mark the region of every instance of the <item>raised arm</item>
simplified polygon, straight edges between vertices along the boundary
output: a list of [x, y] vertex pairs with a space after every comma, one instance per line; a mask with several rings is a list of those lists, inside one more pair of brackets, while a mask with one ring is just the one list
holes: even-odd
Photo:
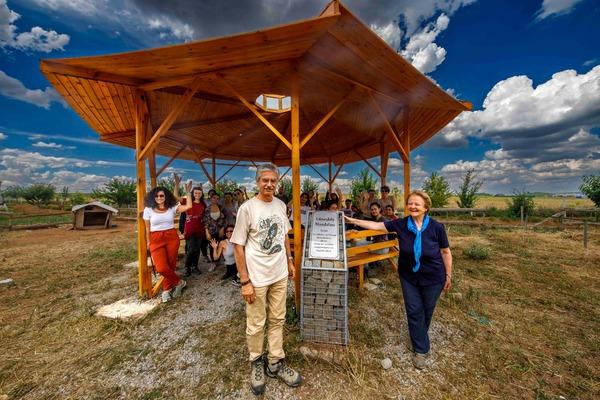
[[349, 217], [348, 216], [344, 216], [345, 220], [349, 223], [354, 225], [359, 226], [365, 229], [374, 230], [387, 231], [383, 222], [368, 221]]
[[174, 196], [177, 200], [178, 201], [180, 200], [179, 185], [180, 185], [181, 179], [176, 173], [173, 173], [174, 187], [173, 194]]
[[[192, 202], [192, 196], [191, 192], [192, 186], [192, 182], [188, 182], [185, 187], [186, 193], [186, 203], [185, 205], [179, 204], [177, 211], [181, 213], [182, 212], [186, 212], [187, 210], [191, 209], [193, 205]], [[178, 186], [176, 183], [175, 189], [178, 193]]]

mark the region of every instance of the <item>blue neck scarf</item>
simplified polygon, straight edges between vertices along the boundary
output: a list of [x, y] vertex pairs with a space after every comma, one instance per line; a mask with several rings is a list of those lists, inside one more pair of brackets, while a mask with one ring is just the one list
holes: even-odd
[[407, 227], [409, 231], [415, 234], [413, 248], [415, 260], [415, 265], [413, 268], [413, 272], [417, 272], [420, 268], [420, 260], [422, 249], [421, 245], [422, 233], [428, 226], [430, 219], [428, 215], [425, 215], [422, 225], [421, 230], [417, 229], [416, 225], [411, 216], [408, 217], [407, 222]]

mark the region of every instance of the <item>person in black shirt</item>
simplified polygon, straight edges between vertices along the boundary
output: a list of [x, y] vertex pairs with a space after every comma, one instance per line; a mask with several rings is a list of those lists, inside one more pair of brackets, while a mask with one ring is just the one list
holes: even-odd
[[366, 221], [345, 217], [348, 222], [368, 229], [395, 232], [399, 239], [400, 253], [398, 260], [398, 270], [402, 287], [411, 343], [414, 351], [413, 360], [414, 366], [419, 369], [425, 368], [430, 347], [428, 331], [433, 313], [438, 299], [442, 291], [446, 292], [451, 288], [452, 266], [452, 257], [447, 236], [443, 225], [428, 216], [427, 213], [431, 207], [431, 200], [425, 192], [419, 191], [412, 191], [408, 197], [406, 204], [410, 215], [404, 218], [385, 222]]

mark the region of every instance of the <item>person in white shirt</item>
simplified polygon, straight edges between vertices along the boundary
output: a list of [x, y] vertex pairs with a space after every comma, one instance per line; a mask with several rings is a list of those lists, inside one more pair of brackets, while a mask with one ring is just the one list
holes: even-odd
[[246, 302], [246, 335], [251, 365], [251, 390], [256, 395], [263, 393], [265, 386], [265, 363], [263, 355], [263, 349], [265, 325], [268, 319], [267, 335], [268, 339], [268, 348], [266, 372], [270, 377], [277, 377], [289, 386], [298, 387], [302, 381], [300, 374], [284, 363], [285, 354], [283, 348], [283, 327], [285, 320], [288, 277], [294, 278], [295, 270], [287, 232], [291, 229], [286, 214], [286, 205], [274, 196], [279, 177], [278, 167], [273, 164], [266, 164], [257, 166], [256, 181], [260, 193], [242, 204], [238, 210], [236, 224], [231, 240], [235, 247], [235, 259], [240, 278], [241, 294]]
[[179, 243], [179, 236], [174, 226], [175, 212], [185, 212], [192, 207], [191, 191], [192, 183], [188, 182], [185, 188], [187, 193], [185, 206], [178, 203], [176, 198], [167, 188], [160, 186], [156, 187], [149, 192], [145, 199], [145, 208], [143, 212], [143, 218], [145, 225], [147, 246], [157, 272], [163, 276], [163, 284], [162, 301], [167, 303], [171, 298], [180, 296], [187, 283], [175, 274]]

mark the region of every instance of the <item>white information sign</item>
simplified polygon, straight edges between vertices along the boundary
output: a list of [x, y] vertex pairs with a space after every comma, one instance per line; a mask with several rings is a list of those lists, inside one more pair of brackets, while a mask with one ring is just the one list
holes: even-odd
[[338, 260], [340, 256], [339, 251], [339, 218], [338, 213], [327, 211], [318, 211], [313, 214], [310, 228], [311, 232], [308, 257], [315, 259]]

